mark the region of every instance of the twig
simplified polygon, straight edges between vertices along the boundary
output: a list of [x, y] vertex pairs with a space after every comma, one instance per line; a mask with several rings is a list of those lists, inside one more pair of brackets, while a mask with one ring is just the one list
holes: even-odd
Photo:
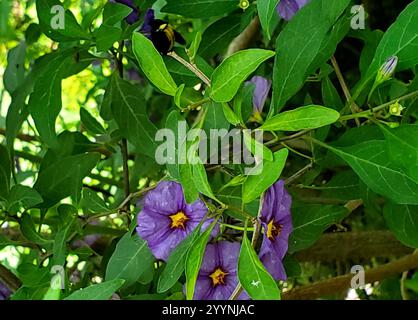
[[313, 162], [311, 161], [310, 163], [303, 168], [301, 169], [293, 175], [287, 179], [286, 179], [285, 183], [286, 185], [290, 185], [292, 184], [303, 175], [313, 167]]
[[255, 37], [258, 33], [260, 28], [260, 21], [258, 16], [256, 16], [244, 30], [241, 34], [236, 37], [230, 44], [227, 52], [226, 57], [228, 57], [238, 51], [248, 48], [251, 43]]
[[[283, 299], [288, 300], [317, 299], [329, 295], [341, 293], [351, 288], [351, 281], [353, 277], [352, 273], [321, 281], [314, 284], [291, 290], [282, 294]], [[365, 283], [373, 283], [402, 273], [405, 271], [418, 268], [418, 254], [416, 251], [415, 253], [405, 256], [399, 259], [372, 269], [365, 271]]]
[[176, 52], [173, 51], [168, 53], [169, 57], [170, 56], [186, 67], [191, 71], [199, 78], [208, 86], [210, 87], [211, 85], [210, 79], [194, 64], [191, 63], [185, 60], [176, 53]]
[[20, 281], [14, 274], [1, 264], [0, 265], [0, 280], [13, 292], [14, 292], [21, 286], [21, 282]]

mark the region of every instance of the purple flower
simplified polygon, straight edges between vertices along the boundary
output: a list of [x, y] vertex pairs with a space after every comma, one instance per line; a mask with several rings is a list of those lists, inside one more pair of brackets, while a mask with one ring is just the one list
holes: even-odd
[[0, 282], [0, 300], [6, 300], [10, 297], [11, 293], [10, 289], [6, 286]]
[[260, 218], [261, 223], [264, 230], [264, 236], [260, 251], [260, 259], [266, 268], [276, 280], [286, 280], [286, 274], [283, 266], [282, 261], [288, 249], [288, 238], [293, 229], [291, 213], [291, 205], [292, 201], [291, 197], [285, 189], [284, 180], [280, 180], [269, 188], [265, 194], [262, 208]]
[[255, 76], [249, 81], [245, 83], [248, 84], [255, 84], [255, 89], [253, 95], [253, 107], [254, 113], [262, 113], [262, 111], [271, 88], [271, 81], [261, 76]]
[[398, 62], [398, 57], [396, 56], [391, 56], [391, 57], [387, 59], [383, 65], [381, 67], [379, 71], [378, 78], [380, 77], [381, 82], [385, 81], [391, 78], [391, 77], [395, 72]]
[[304, 6], [310, 1], [308, 0], [281, 0], [277, 7], [277, 10], [279, 14], [283, 19], [288, 21]]
[[144, 22], [141, 28], [140, 32], [150, 39], [151, 40], [152, 40], [152, 36], [153, 24], [155, 20], [154, 10], [150, 9], [148, 10], [147, 11], [144, 20]]
[[[156, 188], [148, 193], [145, 197], [143, 207], [137, 218], [138, 226], [136, 230], [139, 236], [147, 242], [149, 247], [154, 255], [157, 259], [166, 260], [175, 247], [191, 233], [195, 229], [205, 216], [207, 212], [207, 207], [200, 199], [192, 204], [186, 203], [181, 185], [175, 182], [164, 181], [158, 184]], [[202, 224], [203, 231], [209, 226], [213, 219], [209, 219]]]
[[[238, 283], [237, 272], [238, 257], [240, 250], [240, 244], [235, 242], [222, 241], [212, 244], [208, 244], [205, 253], [198, 276], [195, 288], [195, 293], [193, 298], [196, 300], [226, 300], [230, 297]], [[248, 295], [244, 292], [240, 295], [239, 299], [248, 299]]]
[[133, 24], [139, 20], [139, 10], [137, 6], [135, 4], [133, 0], [111, 0], [111, 2], [115, 2], [126, 5], [127, 6], [133, 9], [132, 11], [125, 19], [128, 24]]

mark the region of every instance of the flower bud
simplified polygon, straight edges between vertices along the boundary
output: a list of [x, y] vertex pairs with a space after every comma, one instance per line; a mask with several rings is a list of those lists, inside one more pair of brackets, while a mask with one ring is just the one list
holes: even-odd
[[384, 64], [381, 67], [378, 72], [377, 79], [375, 80], [379, 83], [381, 83], [390, 79], [395, 72], [398, 62], [398, 57], [396, 56], [391, 56], [393, 57], [388, 58]]
[[244, 10], [246, 10], [249, 6], [250, 5], [249, 0], [240, 0], [239, 5], [240, 8]]

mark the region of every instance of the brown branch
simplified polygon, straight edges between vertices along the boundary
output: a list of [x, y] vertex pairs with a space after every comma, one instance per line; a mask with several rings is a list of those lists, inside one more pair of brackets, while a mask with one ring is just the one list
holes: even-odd
[[8, 269], [1, 264], [0, 265], [0, 281], [6, 285], [12, 292], [15, 292], [21, 285], [21, 281]]
[[[282, 298], [285, 300], [299, 300], [316, 299], [330, 295], [347, 292], [346, 291], [351, 288], [351, 281], [354, 275], [352, 273], [321, 281], [314, 284], [291, 290], [282, 294]], [[402, 273], [406, 271], [418, 268], [418, 254], [416, 251], [415, 253], [405, 256], [399, 259], [372, 269], [367, 270], [365, 273], [365, 283], [372, 283], [383, 280]]]
[[400, 257], [412, 253], [413, 249], [407, 247], [400, 243], [392, 233], [388, 231], [362, 231], [360, 232], [341, 232], [325, 234], [311, 247], [305, 250], [296, 253], [295, 256], [299, 262], [319, 262], [352, 261], [356, 261], [366, 259], [368, 260], [372, 257]]
[[251, 43], [255, 37], [258, 33], [260, 28], [260, 21], [258, 16], [256, 16], [244, 30], [241, 34], [236, 37], [230, 44], [227, 52], [226, 57], [228, 57], [233, 54], [241, 50], [248, 48]]

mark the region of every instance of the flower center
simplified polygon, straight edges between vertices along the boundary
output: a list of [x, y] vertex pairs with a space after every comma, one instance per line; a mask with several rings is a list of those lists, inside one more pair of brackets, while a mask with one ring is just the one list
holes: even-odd
[[228, 274], [219, 267], [209, 276], [212, 280], [212, 283], [214, 287], [218, 286], [219, 285], [225, 285], [225, 279]]
[[171, 220], [171, 226], [169, 226], [173, 229], [180, 228], [185, 229], [185, 225], [186, 223], [189, 219], [185, 214], [184, 212], [180, 211], [177, 213], [169, 216]]
[[281, 232], [283, 227], [284, 226], [274, 222], [274, 219], [273, 219], [268, 223], [267, 230], [267, 238], [273, 241]]

